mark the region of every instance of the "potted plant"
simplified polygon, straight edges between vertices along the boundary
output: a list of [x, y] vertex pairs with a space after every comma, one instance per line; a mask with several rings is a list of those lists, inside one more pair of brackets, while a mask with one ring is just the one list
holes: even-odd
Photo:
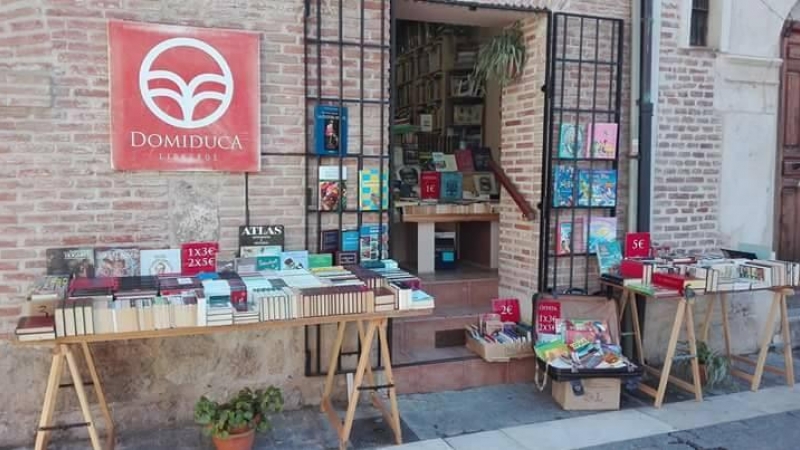
[[[727, 357], [712, 349], [706, 342], [698, 340], [696, 343], [697, 349], [697, 360], [699, 365], [700, 379], [700, 384], [707, 388], [712, 388], [721, 384], [729, 379], [730, 371], [730, 363]], [[691, 358], [680, 359], [678, 364], [682, 366], [684, 370], [690, 373], [691, 367]], [[683, 342], [684, 349], [688, 349], [688, 343]]]
[[220, 404], [204, 396], [199, 399], [195, 406], [194, 414], [195, 422], [203, 426], [204, 432], [212, 438], [217, 450], [250, 450], [253, 446], [256, 432], [263, 432], [270, 428], [269, 414], [282, 411], [283, 399], [281, 391], [277, 388], [271, 386], [264, 390], [253, 391], [247, 388], [240, 391], [225, 403]]
[[487, 79], [496, 79], [503, 88], [521, 76], [526, 59], [526, 48], [521, 23], [517, 22], [512, 26], [507, 28], [481, 45], [477, 57], [477, 62], [472, 74], [473, 79], [482, 86]]

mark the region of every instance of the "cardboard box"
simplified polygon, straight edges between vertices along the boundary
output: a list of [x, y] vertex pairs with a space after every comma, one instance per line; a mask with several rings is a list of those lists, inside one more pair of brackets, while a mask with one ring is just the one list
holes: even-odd
[[621, 380], [612, 378], [587, 378], [580, 380], [583, 386], [584, 392], [582, 396], [576, 396], [573, 391], [571, 383], [567, 381], [563, 382], [552, 381], [552, 396], [557, 403], [559, 403], [564, 410], [587, 411], [608, 410], [617, 410], [620, 408], [621, 386]]
[[466, 329], [466, 347], [480, 356], [487, 362], [507, 362], [512, 359], [527, 358], [535, 356], [531, 342], [523, 343], [500, 344], [498, 343], [488, 343], [475, 339]]

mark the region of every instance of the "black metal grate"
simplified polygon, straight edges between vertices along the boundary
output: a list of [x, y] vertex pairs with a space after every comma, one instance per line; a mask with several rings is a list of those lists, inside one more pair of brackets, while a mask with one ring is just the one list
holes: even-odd
[[[541, 262], [538, 277], [540, 292], [557, 293], [589, 294], [596, 284], [597, 274], [596, 257], [590, 248], [589, 235], [592, 218], [605, 217], [616, 217], [616, 208], [619, 203], [618, 188], [620, 183], [619, 164], [623, 55], [623, 21], [583, 15], [556, 13], [551, 15], [548, 30], [548, 67], [545, 89], [547, 94], [545, 102], [545, 143], [543, 157], [541, 242], [540, 247]], [[591, 151], [569, 157], [559, 152], [563, 123], [580, 130], [604, 123], [617, 123], [617, 149], [612, 159], [596, 158]], [[590, 184], [595, 179], [594, 170], [616, 170], [614, 193], [616, 206], [595, 206], [592, 188], [588, 192], [588, 205], [579, 205], [579, 171], [587, 171]], [[563, 177], [556, 177], [556, 171], [565, 172], [570, 170], [573, 175], [571, 187], [572, 204], [556, 205], [554, 183]], [[561, 225], [571, 227], [571, 233], [561, 249], [557, 241]], [[594, 133], [587, 133], [583, 137], [595, 146]], [[566, 246], [570, 252], [562, 252]]]
[[690, 45], [703, 47], [707, 45], [709, 14], [709, 0], [693, 0], [692, 3], [690, 35]]
[[[311, 252], [320, 252], [323, 228], [338, 231], [340, 246], [342, 231], [351, 228], [360, 229], [363, 223], [377, 223], [380, 229], [389, 228], [388, 211], [370, 212], [359, 209], [359, 178], [361, 169], [378, 168], [381, 181], [378, 204], [383, 205], [383, 175], [389, 170], [387, 118], [392, 117], [385, 107], [391, 107], [388, 94], [389, 72], [386, 68], [390, 51], [386, 12], [390, 0], [371, 0], [368, 8], [364, 0], [305, 0], [304, 24], [305, 126], [305, 179], [306, 195], [305, 246]], [[309, 113], [317, 105], [330, 105], [348, 108], [348, 144], [346, 154], [337, 156], [320, 156], [314, 152], [314, 117]], [[322, 165], [338, 165], [341, 186], [343, 169], [348, 167], [347, 182], [347, 205], [334, 211], [324, 211], [319, 207], [318, 168]], [[327, 375], [323, 362], [323, 336], [330, 342], [335, 335], [335, 327], [305, 326], [305, 376]], [[370, 94], [366, 87], [375, 77], [365, 75], [365, 67], [373, 64], [375, 59], [379, 59], [381, 75], [376, 89]], [[357, 350], [340, 352], [337, 373], [351, 373], [355, 371], [355, 364], [344, 367], [342, 358], [349, 357], [355, 361], [362, 345], [358, 339]], [[368, 119], [379, 118], [377, 142], [367, 135]], [[374, 9], [377, 2], [380, 7], [380, 30], [374, 30], [371, 24], [375, 24]], [[383, 239], [379, 239], [378, 254], [384, 254]], [[381, 354], [377, 351], [377, 370], [382, 367]], [[342, 137], [342, 120], [336, 133]], [[392, 334], [390, 322], [387, 332], [389, 342]], [[370, 215], [372, 220], [366, 221], [364, 215]], [[359, 76], [353, 76], [354, 65]], [[370, 21], [370, 27], [365, 26], [367, 17]], [[365, 148], [373, 148], [372, 152], [365, 152]], [[358, 87], [353, 89], [354, 77]], [[365, 106], [373, 109], [365, 112]], [[375, 39], [376, 31], [381, 34]]]

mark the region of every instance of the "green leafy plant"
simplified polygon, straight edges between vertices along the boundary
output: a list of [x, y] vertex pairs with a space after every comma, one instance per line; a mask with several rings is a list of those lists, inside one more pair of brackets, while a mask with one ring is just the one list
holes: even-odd
[[472, 76], [474, 80], [481, 84], [490, 78], [497, 80], [503, 88], [521, 76], [526, 59], [526, 48], [521, 23], [517, 22], [512, 26], [505, 29], [498, 35], [493, 37], [480, 46], [475, 67]]
[[[712, 388], [727, 383], [730, 379], [730, 363], [729, 359], [710, 347], [706, 342], [697, 340], [696, 344], [697, 348], [697, 361], [700, 366], [701, 376], [701, 380], [705, 388]], [[691, 370], [691, 359], [684, 359], [677, 363], [685, 369], [689, 374]], [[688, 342], [681, 342], [682, 346], [686, 349], [688, 346]]]
[[195, 422], [203, 426], [207, 435], [223, 439], [233, 435], [247, 432], [253, 428], [258, 432], [263, 432], [271, 428], [269, 414], [280, 412], [283, 407], [283, 397], [280, 389], [271, 386], [264, 390], [258, 390], [254, 391], [248, 388], [241, 390], [227, 402], [221, 404], [204, 396], [199, 399], [195, 406], [194, 414]]

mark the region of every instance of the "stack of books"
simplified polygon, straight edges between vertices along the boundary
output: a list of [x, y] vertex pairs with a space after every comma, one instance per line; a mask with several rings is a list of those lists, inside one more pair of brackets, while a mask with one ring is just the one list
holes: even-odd
[[19, 341], [24, 342], [30, 341], [49, 340], [55, 339], [55, 330], [54, 332], [55, 323], [52, 316], [33, 316], [31, 317], [23, 317], [19, 319], [15, 333]]

